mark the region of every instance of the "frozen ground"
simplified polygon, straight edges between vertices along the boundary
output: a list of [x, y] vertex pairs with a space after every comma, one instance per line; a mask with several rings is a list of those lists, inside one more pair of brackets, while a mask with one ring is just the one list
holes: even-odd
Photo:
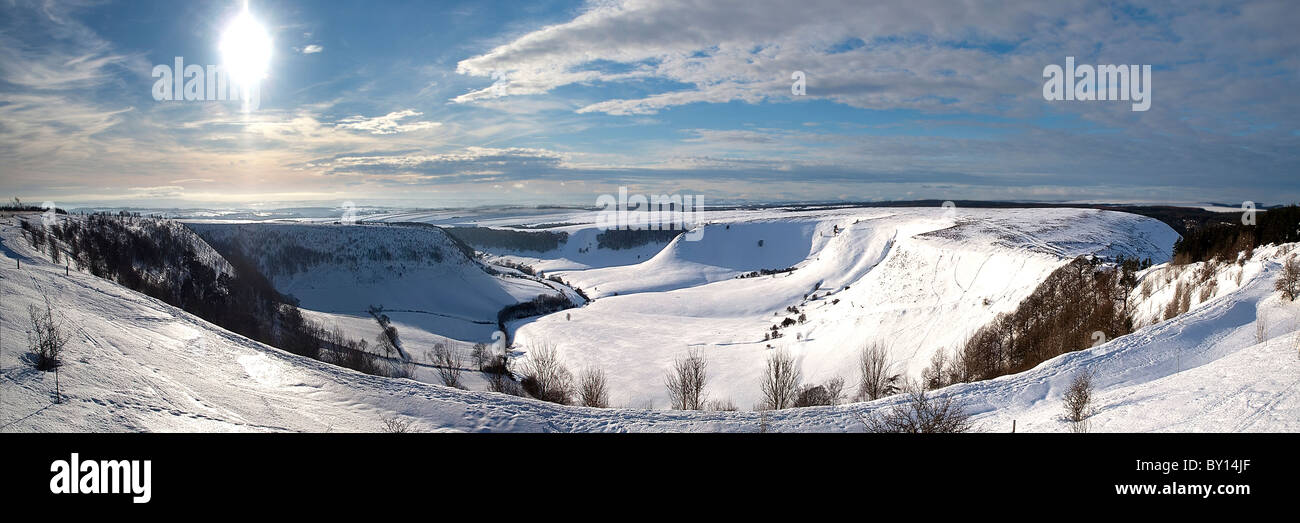
[[308, 224], [276, 222], [189, 221], [185, 224], [213, 245], [235, 245], [255, 261], [280, 292], [296, 297], [307, 317], [327, 325], [341, 327], [349, 338], [375, 341], [381, 330], [368, 311], [370, 306], [380, 306], [392, 320], [409, 355], [420, 360], [436, 343], [446, 344], [466, 353], [474, 343], [492, 341], [492, 333], [498, 330], [497, 314], [502, 308], [540, 295], [566, 293], [576, 301], [582, 301], [565, 286], [532, 278], [488, 274], [478, 262], [470, 258], [440, 229], [425, 226]]
[[[734, 229], [737, 250], [761, 232], [763, 219], [801, 232], [785, 249], [808, 251], [791, 274], [742, 280], [724, 279], [727, 268], [744, 271], [745, 255], [726, 263], [703, 257], [690, 246], [670, 245], [656, 256], [665, 267], [705, 262], [711, 275], [691, 280], [668, 270], [659, 286], [639, 283], [574, 311], [571, 322], [556, 314], [522, 325], [519, 336], [554, 340], [572, 365], [602, 364], [617, 397], [630, 404], [643, 385], [648, 397], [661, 387], [665, 364], [695, 339], [710, 357], [710, 395], [733, 398], [742, 409], [758, 381], [745, 379], [767, 350], [760, 338], [773, 308], [796, 304], [810, 319], [779, 340], [800, 357], [807, 381], [818, 381], [832, 370], [853, 381], [857, 376], [833, 363], [840, 347], [850, 352], [875, 333], [890, 333], [900, 366], [922, 356], [925, 347], [943, 347], [948, 336], [1010, 307], [1040, 279], [1075, 252], [1153, 253], [1167, 248], [1169, 231], [1142, 218], [1094, 211], [1035, 211], [1032, 217], [959, 214], [954, 222], [934, 212], [891, 209], [827, 213], [777, 221], [770, 215]], [[761, 414], [565, 407], [485, 392], [461, 391], [409, 380], [374, 377], [302, 358], [241, 338], [158, 301], [81, 272], [68, 276], [26, 245], [11, 218], [3, 218], [0, 237], [0, 431], [376, 431], [393, 415], [413, 422], [416, 430], [503, 431], [758, 431]], [[1300, 314], [1295, 303], [1281, 301], [1271, 287], [1284, 252], [1260, 249], [1244, 267], [1241, 284], [1223, 288], [1184, 314], [1097, 347], [1057, 357], [1025, 373], [940, 390], [967, 403], [980, 431], [1007, 431], [1015, 419], [1019, 431], [1063, 431], [1061, 394], [1075, 373], [1087, 368], [1097, 374], [1097, 413], [1091, 421], [1093, 431], [1300, 431]], [[52, 404], [53, 374], [34, 371], [25, 360], [26, 308], [49, 298], [72, 336], [59, 378], [64, 402]], [[860, 431], [857, 415], [898, 400], [773, 412], [763, 416], [772, 431]], [[803, 303], [802, 295], [818, 282], [833, 296]], [[1157, 308], [1162, 297], [1154, 290], [1138, 307]], [[563, 274], [576, 284], [585, 270]], [[769, 260], [781, 264], [791, 255], [777, 253]], [[609, 277], [594, 266], [589, 277]]]
[[[747, 409], [760, 402], [759, 379], [771, 350], [786, 349], [799, 361], [806, 381], [820, 383], [838, 376], [853, 381], [860, 347], [876, 342], [887, 347], [899, 371], [917, 377], [937, 350], [951, 351], [998, 314], [1015, 308], [1048, 274], [1078, 255], [1135, 256], [1164, 262], [1177, 235], [1159, 221], [1130, 214], [1092, 210], [1052, 209], [965, 209], [952, 212], [935, 209], [854, 209], [808, 212], [771, 210], [706, 213], [702, 240], [691, 243], [680, 237], [643, 262], [632, 264], [609, 263], [607, 251], [598, 248], [577, 254], [571, 244], [551, 253], [512, 256], [533, 263], [585, 290], [595, 300], [584, 308], [517, 323], [515, 340], [527, 352], [529, 345], [554, 344], [572, 368], [598, 367], [620, 384], [613, 394], [616, 405], [667, 407], [669, 403], [663, 373], [688, 349], [700, 349], [708, 361], [713, 397]], [[804, 315], [805, 322], [780, 329], [781, 339], [765, 340], [771, 326]], [[793, 272], [750, 278], [736, 278], [753, 270], [793, 268]], [[585, 216], [571, 216], [563, 221], [580, 222]]]

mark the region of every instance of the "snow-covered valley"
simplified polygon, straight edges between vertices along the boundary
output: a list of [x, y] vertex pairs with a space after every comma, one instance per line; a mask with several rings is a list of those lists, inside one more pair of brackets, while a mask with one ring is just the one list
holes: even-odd
[[[977, 329], [1020, 304], [1046, 276], [1079, 255], [1138, 257], [1166, 263], [1177, 234], [1159, 221], [1125, 213], [1078, 209], [857, 209], [706, 212], [701, 241], [676, 240], [619, 250], [598, 248], [594, 213], [423, 219], [408, 212], [372, 220], [503, 227], [552, 224], [569, 239], [547, 253], [484, 248], [486, 260], [522, 264], [583, 290], [592, 299], [575, 308], [509, 323], [516, 363], [526, 364], [532, 347], [553, 345], [569, 369], [599, 368], [608, 374], [612, 409], [564, 406], [490, 392], [480, 379], [466, 380], [467, 391], [438, 385], [427, 373], [412, 379], [371, 376], [291, 354], [238, 336], [155, 299], [83, 272], [66, 270], [26, 244], [12, 216], [0, 223], [1, 367], [4, 372], [0, 425], [5, 431], [377, 431], [391, 418], [408, 419], [416, 430], [499, 431], [807, 431], [862, 431], [861, 414], [901, 402], [901, 398], [756, 413], [762, 369], [770, 352], [783, 349], [796, 359], [807, 384], [839, 377], [856, 381], [858, 348], [875, 342], [885, 346], [897, 371], [917, 378], [937, 350], [954, 351]], [[1140, 330], [1106, 343], [1053, 358], [1024, 373], [943, 388], [936, 393], [960, 400], [971, 411], [977, 431], [1010, 431], [1065, 431], [1060, 397], [1074, 375], [1086, 369], [1096, 377], [1094, 431], [1300, 431], [1300, 308], [1273, 292], [1273, 283], [1291, 245], [1257, 249], [1248, 261], [1213, 268], [1214, 291], [1197, 290], [1193, 307], [1164, 321], [1177, 284], [1166, 264], [1145, 271], [1152, 288], [1130, 296]], [[216, 242], [242, 227], [255, 247], [293, 244], [340, 255], [290, 271], [269, 271], [270, 247], [255, 255], [279, 291], [298, 297], [306, 314], [370, 338], [380, 329], [365, 315], [367, 305], [383, 303], [413, 354], [442, 341], [466, 352], [473, 343], [490, 343], [500, 307], [568, 289], [545, 280], [490, 275], [435, 229], [393, 225], [189, 223], [208, 241]], [[49, 298], [71, 334], [58, 383], [64, 402], [52, 404], [54, 374], [36, 371], [25, 361], [27, 307]], [[738, 412], [669, 411], [663, 377], [675, 359], [693, 348], [708, 361], [707, 395], [739, 406]], [[376, 263], [366, 254], [378, 246], [391, 255]], [[435, 261], [400, 253], [438, 251]], [[772, 339], [772, 324], [793, 320]]]

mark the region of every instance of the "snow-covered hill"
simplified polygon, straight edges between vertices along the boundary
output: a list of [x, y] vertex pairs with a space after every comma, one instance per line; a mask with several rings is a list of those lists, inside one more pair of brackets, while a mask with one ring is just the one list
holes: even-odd
[[431, 348], [434, 343], [488, 342], [496, 328], [497, 313], [504, 307], [542, 295], [568, 291], [561, 286], [529, 279], [489, 274], [439, 228], [426, 226], [308, 224], [270, 222], [244, 223], [191, 221], [187, 225], [220, 251], [237, 249], [253, 259], [280, 292], [295, 296], [311, 318], [338, 325], [355, 338], [373, 339], [380, 330], [366, 312], [370, 305], [382, 306], [395, 323], [401, 335], [415, 347]]
[[[900, 372], [918, 377], [936, 350], [952, 350], [1000, 313], [1014, 309], [1048, 274], [1079, 255], [1130, 256], [1165, 261], [1178, 235], [1159, 221], [1126, 213], [1068, 209], [964, 209], [956, 213], [935, 209], [851, 209], [817, 212], [707, 214], [702, 241], [675, 240], [654, 257], [639, 264], [551, 272], [586, 290], [596, 301], [569, 314], [537, 318], [519, 326], [516, 340], [522, 345], [554, 343], [572, 368], [601, 367], [622, 385], [614, 400], [624, 405], [667, 407], [664, 373], [687, 349], [701, 349], [709, 363], [714, 396], [748, 409], [760, 400], [759, 379], [770, 351], [784, 348], [799, 360], [806, 380], [819, 383], [838, 376], [852, 381], [860, 347], [875, 342], [887, 347]], [[780, 329], [782, 338], [765, 340], [771, 326], [802, 315], [807, 321]], [[791, 268], [795, 271], [751, 278], [736, 278], [754, 270]]]
[[[0, 431], [375, 431], [391, 416], [412, 421], [414, 430], [522, 431], [758, 431], [761, 424], [773, 431], [859, 431], [859, 415], [900, 400], [769, 412], [697, 412], [566, 407], [492, 393], [464, 391], [407, 380], [369, 376], [294, 355], [236, 336], [161, 302], [84, 273], [65, 274], [22, 240], [12, 219], [0, 225]], [[1283, 318], [1300, 318], [1296, 302], [1282, 302], [1272, 288], [1281, 254], [1257, 251], [1258, 271], [1244, 276], [1240, 287], [1223, 293], [1187, 313], [1094, 348], [1057, 357], [1023, 373], [977, 383], [953, 385], [938, 392], [966, 402], [980, 431], [1008, 431], [1014, 419], [1019, 431], [1063, 431], [1061, 394], [1076, 373], [1087, 368], [1098, 376], [1093, 431], [1300, 431], [1300, 328]], [[874, 270], [910, 248], [909, 259], [942, 256], [962, 267], [937, 270], [934, 286], [946, 279], [959, 289], [1006, 288], [992, 283], [974, 284], [985, 273], [1015, 282], [1016, 272], [986, 266], [1018, 257], [1035, 266], [1078, 250], [1121, 248], [1091, 234], [1124, 222], [1091, 225], [1054, 236], [1040, 232], [1006, 246], [970, 246], [960, 252], [942, 244], [957, 239], [925, 233], [947, 227], [924, 213], [903, 219], [882, 212], [898, 233], [852, 229], [831, 237], [790, 276], [769, 277], [761, 291], [783, 292], [779, 283], [834, 257], [830, 244], [850, 239], [864, 248], [849, 266], [862, 282], [829, 298], [857, 302], [870, 296], [846, 296], [860, 287], [869, 288]], [[72, 335], [59, 378], [64, 402], [52, 404], [53, 374], [36, 372], [25, 360], [26, 308], [50, 298]], [[723, 281], [671, 291], [646, 291], [600, 299], [574, 313], [572, 338], [588, 330], [578, 316], [605, 302], [635, 310], [637, 297], [672, 296], [683, 290], [766, 281], [757, 278]], [[722, 394], [729, 366], [711, 358], [709, 393]], [[807, 304], [815, 337], [828, 337], [834, 322], [815, 324], [817, 316], [832, 316]], [[958, 298], [911, 313], [936, 315], [961, 306]], [[665, 331], [681, 331], [683, 315], [657, 318]], [[1126, 243], [1158, 233], [1135, 221]], [[615, 394], [626, 394], [627, 376], [610, 375]], [[662, 369], [646, 372], [655, 387], [662, 387]], [[816, 378], [808, 352], [802, 357], [806, 377]], [[732, 314], [744, 321], [744, 303], [725, 308]], [[716, 359], [728, 346], [718, 344], [705, 350]], [[1255, 327], [1259, 317], [1271, 318], [1262, 336]], [[703, 336], [721, 336], [726, 332], [700, 331]], [[625, 354], [625, 358], [647, 360], [643, 354]], [[625, 335], [609, 330], [607, 340]], [[601, 351], [616, 360], [619, 351]], [[977, 296], [1000, 296], [984, 289]], [[642, 308], [632, 319], [652, 312]], [[931, 315], [929, 323], [948, 321]], [[701, 300], [712, 293], [690, 295]]]
[[[1129, 297], [1129, 303], [1136, 325], [1152, 325], [1199, 307], [1219, 297], [1236, 291], [1275, 262], [1288, 256], [1294, 248], [1293, 244], [1271, 245], [1240, 254], [1236, 260], [1199, 262], [1182, 265], [1162, 264], [1151, 267], [1139, 275], [1139, 283]], [[1268, 318], [1262, 318], [1263, 323], [1268, 324]]]

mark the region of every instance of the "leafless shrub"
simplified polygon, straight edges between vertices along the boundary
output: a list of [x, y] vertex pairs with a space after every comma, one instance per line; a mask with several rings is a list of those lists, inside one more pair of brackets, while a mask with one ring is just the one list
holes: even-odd
[[534, 345], [527, 350], [528, 359], [523, 372], [522, 389], [534, 398], [560, 404], [572, 404], [573, 386], [572, 374], [562, 365], [557, 351], [554, 345], [542, 342]]
[[1196, 269], [1194, 275], [1198, 283], [1205, 283], [1215, 278], [1218, 268], [1218, 263], [1215, 259], [1202, 264], [1201, 266]]
[[382, 431], [386, 433], [406, 433], [411, 432], [412, 421], [395, 416], [391, 416], [383, 419]]
[[413, 378], [415, 370], [415, 363], [409, 360], [403, 359], [394, 359], [389, 361], [389, 366], [387, 374], [386, 372], [387, 377], [398, 378]]
[[1208, 301], [1214, 297], [1217, 291], [1217, 280], [1211, 280], [1205, 283], [1200, 292], [1198, 301], [1203, 303]]
[[733, 412], [738, 410], [735, 404], [729, 398], [724, 400], [712, 400], [708, 402], [707, 410], [718, 412]]
[[639, 401], [629, 403], [624, 408], [643, 410], [649, 411], [657, 409], [653, 399], [646, 398]]
[[440, 379], [444, 385], [457, 388], [463, 388], [460, 380], [460, 376], [462, 372], [463, 361], [459, 352], [443, 343], [439, 343], [434, 346], [433, 353], [434, 364], [437, 368]]
[[960, 433], [972, 431], [972, 426], [964, 405], [950, 396], [929, 395], [920, 384], [907, 386], [907, 400], [888, 408], [881, 409], [859, 418], [868, 432], [879, 433]]
[[707, 381], [707, 363], [702, 353], [692, 348], [682, 357], [675, 360], [673, 368], [666, 376], [665, 381], [673, 408], [679, 410], [702, 410], [707, 400], [703, 391]]
[[1275, 290], [1281, 291], [1284, 298], [1293, 301], [1300, 295], [1300, 257], [1292, 256], [1283, 263], [1281, 273], [1279, 277], [1275, 282]]
[[1183, 313], [1187, 312], [1191, 305], [1184, 307], [1184, 304], [1190, 302], [1190, 290], [1189, 286], [1185, 286], [1181, 279], [1176, 283], [1174, 296], [1166, 306], [1164, 312], [1164, 320], [1169, 320]]
[[1088, 431], [1088, 419], [1093, 413], [1092, 399], [1093, 391], [1093, 374], [1088, 371], [1082, 371], [1075, 375], [1066, 393], [1064, 399], [1066, 414], [1066, 419], [1070, 424], [1072, 432], [1084, 433]]
[[579, 381], [579, 398], [582, 405], [589, 407], [606, 408], [610, 405], [605, 373], [599, 369], [586, 369], [581, 375]]
[[384, 375], [386, 370], [379, 362], [378, 356], [368, 350], [368, 344], [365, 340], [355, 341], [348, 341], [343, 338], [340, 328], [336, 327], [330, 337], [335, 341], [330, 350], [323, 352], [323, 360], [347, 368], [373, 375]]
[[1263, 343], [1267, 339], [1268, 319], [1267, 315], [1261, 312], [1257, 312], [1257, 315], [1255, 323], [1255, 339], [1256, 343]]
[[28, 333], [28, 342], [32, 357], [32, 363], [38, 370], [45, 371], [54, 370], [62, 364], [60, 356], [69, 337], [63, 330], [60, 322], [55, 320], [51, 305], [47, 299], [44, 309], [35, 305], [28, 305], [29, 318], [31, 327]]
[[828, 406], [834, 406], [843, 400], [843, 390], [844, 382], [843, 378], [836, 377], [821, 385], [810, 385], [802, 387], [795, 398], [793, 407]]
[[857, 394], [857, 398], [861, 400], [873, 400], [898, 393], [899, 376], [891, 373], [891, 365], [888, 360], [888, 352], [884, 346], [873, 344], [860, 349], [859, 360], [860, 380]]
[[761, 389], [763, 396], [763, 407], [767, 410], [778, 410], [792, 407], [797, 397], [801, 382], [801, 373], [793, 358], [781, 350], [777, 350], [769, 357], [761, 385]]
[[523, 396], [524, 392], [520, 384], [513, 379], [509, 372], [498, 372], [488, 373], [488, 391], [495, 392], [516, 396]]

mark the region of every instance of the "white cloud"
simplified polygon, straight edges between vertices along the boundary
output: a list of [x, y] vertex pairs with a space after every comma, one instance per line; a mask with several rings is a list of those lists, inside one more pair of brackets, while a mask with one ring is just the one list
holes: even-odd
[[435, 153], [369, 155], [365, 154], [347, 155], [312, 162], [309, 166], [314, 169], [333, 174], [363, 174], [372, 176], [415, 176], [411, 179], [431, 180], [466, 177], [475, 178], [507, 176], [515, 177], [540, 175], [562, 168], [563, 158], [560, 154], [544, 149], [530, 148], [509, 148], [467, 147], [457, 152]]
[[336, 128], [367, 132], [371, 134], [382, 135], [401, 133], [431, 129], [440, 126], [440, 122], [424, 121], [415, 121], [407, 123], [400, 123], [406, 119], [421, 116], [421, 112], [408, 109], [389, 113], [383, 116], [375, 117], [354, 116], [342, 119], [336, 124]]
[[314, 44], [310, 44], [300, 49], [301, 54], [314, 54], [323, 52], [324, 48], [322, 46]]
[[[779, 0], [718, 1], [705, 3], [667, 0], [630, 0], [594, 4], [572, 21], [539, 29], [481, 55], [459, 62], [458, 73], [499, 78], [496, 86], [459, 96], [454, 101], [465, 102], [504, 95], [535, 94], [573, 83], [619, 81], [653, 76], [691, 85], [690, 89], [665, 92], [634, 100], [608, 100], [587, 106], [580, 111], [643, 115], [666, 107], [697, 102], [756, 101], [789, 98], [790, 72], [807, 71], [810, 93], [865, 107], [885, 104], [935, 107], [943, 96], [969, 94], [977, 87], [1007, 90], [1016, 83], [997, 71], [1006, 59], [967, 49], [945, 47], [935, 42], [1020, 40], [1024, 33], [1069, 12], [1079, 14], [1080, 8], [1052, 5], [1008, 12], [978, 3], [936, 2], [880, 3], [842, 2], [791, 2]], [[610, 73], [592, 64], [609, 62], [626, 65], [631, 69]], [[856, 38], [871, 44], [847, 51], [837, 48]], [[917, 98], [916, 93], [931, 93], [933, 98]]]
[[[749, 0], [617, 0], [594, 2], [572, 20], [536, 30], [457, 64], [458, 73], [494, 79], [493, 85], [452, 98], [457, 103], [479, 102], [505, 96], [542, 94], [567, 85], [593, 85], [651, 78], [668, 80], [667, 87], [634, 83], [644, 96], [598, 100], [577, 109], [580, 113], [641, 115], [692, 103], [791, 101], [791, 72], [807, 73], [807, 96], [874, 110], [909, 108], [933, 112], [973, 112], [1017, 117], [1036, 116], [1048, 110], [1041, 97], [1041, 68], [1072, 55], [1081, 63], [1156, 64], [1158, 71], [1154, 111], [1141, 125], [1185, 128], [1189, 125], [1177, 111], [1187, 99], [1213, 102], [1207, 110], [1198, 106], [1194, 118], [1249, 124], [1242, 108], [1259, 115], [1295, 114], [1300, 104], [1288, 95], [1300, 86], [1295, 76], [1300, 39], [1281, 22], [1295, 7], [1285, 1], [1260, 1], [1229, 9], [1214, 5], [1154, 5], [1135, 18], [1121, 6], [1066, 2], [1013, 4], [991, 1], [916, 0], [904, 2]], [[1052, 106], [1103, 122], [1129, 117], [1096, 105]], [[1262, 56], [1283, 57], [1258, 75], [1224, 75]]]

